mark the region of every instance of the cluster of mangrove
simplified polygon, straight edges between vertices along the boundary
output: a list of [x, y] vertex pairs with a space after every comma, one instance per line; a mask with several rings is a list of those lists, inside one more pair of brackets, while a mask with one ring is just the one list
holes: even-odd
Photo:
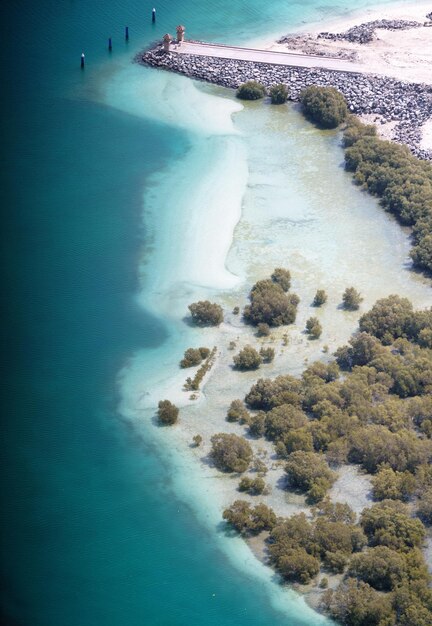
[[207, 300], [205, 301], [200, 301], [190, 304], [188, 308], [189, 308], [193, 322], [197, 325], [204, 326], [219, 326], [223, 321], [223, 311], [221, 306], [216, 303], [212, 303]]
[[168, 400], [161, 400], [158, 405], [158, 416], [159, 422], [163, 425], [172, 425], [177, 422], [179, 411], [178, 407], [176, 406]]
[[205, 359], [207, 359], [210, 354], [210, 349], [205, 347], [201, 347], [196, 349], [192, 348], [188, 348], [184, 354], [184, 358], [180, 362], [180, 368], [186, 368], [196, 366], [200, 364]]
[[348, 113], [347, 105], [344, 96], [336, 89], [332, 87], [327, 87], [309, 86], [300, 93], [300, 101], [303, 113], [309, 119], [323, 128], [330, 129], [338, 127], [346, 118]]
[[[210, 351], [206, 348], [200, 348], [200, 350], [204, 350], [207, 357], [204, 362], [201, 366], [197, 371], [193, 379], [190, 377], [187, 378], [183, 388], [188, 391], [197, 391], [206, 373], [210, 370], [214, 363], [217, 350], [216, 346]], [[189, 351], [186, 351], [185, 356], [186, 358], [186, 353]]]
[[240, 352], [233, 357], [234, 366], [236, 369], [244, 371], [257, 369], [263, 363], [270, 363], [273, 361], [275, 354], [275, 350], [270, 347], [261, 347], [259, 351], [247, 344]]
[[[264, 98], [267, 94], [267, 88], [261, 83], [254, 80], [249, 80], [239, 86], [236, 94], [237, 98], [245, 100], [256, 100]], [[284, 84], [280, 83], [271, 86], [268, 91], [272, 104], [282, 104], [287, 101], [289, 94], [288, 87]]]
[[360, 185], [371, 194], [378, 197], [382, 206], [394, 215], [401, 223], [412, 227], [414, 246], [410, 254], [415, 266], [428, 271], [432, 270], [432, 163], [418, 159], [404, 146], [380, 139], [376, 135], [375, 127], [362, 124], [357, 118], [350, 116], [347, 123], [343, 141], [345, 149], [345, 168], [353, 173], [355, 182]]
[[250, 304], [245, 307], [243, 311], [243, 317], [246, 322], [253, 325], [266, 324], [271, 327], [291, 324], [295, 322], [299, 297], [295, 294], [288, 294], [291, 284], [291, 276], [288, 270], [281, 268], [276, 268], [269, 279], [260, 280], [253, 286], [249, 295]]
[[[360, 318], [359, 331], [334, 354], [336, 358], [328, 363], [316, 362], [307, 367], [300, 378], [282, 374], [274, 379], [258, 379], [243, 400], [233, 400], [226, 419], [244, 424], [252, 437], [263, 437], [274, 443], [276, 455], [285, 460], [286, 487], [302, 492], [314, 507], [312, 520], [301, 514], [282, 519], [264, 505], [251, 506], [248, 502], [237, 500], [222, 515], [239, 532], [245, 535], [268, 531], [267, 545], [270, 562], [286, 581], [308, 583], [322, 573], [344, 574], [339, 587], [324, 593], [323, 605], [330, 615], [346, 626], [425, 626], [432, 623], [432, 593], [428, 571], [421, 550], [425, 537], [425, 525], [432, 525], [432, 319], [432, 309], [415, 312], [408, 299], [393, 295], [380, 300]], [[358, 522], [348, 505], [330, 503], [326, 496], [337, 475], [333, 468], [347, 463], [357, 464], [371, 475], [372, 496], [376, 503], [363, 510]], [[249, 442], [235, 435], [226, 440], [219, 434], [217, 456], [231, 459], [220, 464], [224, 471], [244, 472], [251, 466], [252, 454]], [[247, 492], [252, 479], [242, 480]], [[326, 587], [328, 579], [320, 579], [319, 586]]]

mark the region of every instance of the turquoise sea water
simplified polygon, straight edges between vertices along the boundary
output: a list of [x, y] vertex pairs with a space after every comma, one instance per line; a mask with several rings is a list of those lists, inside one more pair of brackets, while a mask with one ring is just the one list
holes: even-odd
[[[23, 0], [2, 8], [2, 90], [0, 116], [2, 135], [1, 176], [3, 305], [2, 344], [5, 348], [2, 377], [3, 401], [2, 507], [1, 526], [2, 623], [29, 626], [239, 625], [304, 624], [304, 620], [277, 612], [259, 583], [234, 567], [212, 541], [212, 535], [174, 494], [170, 476], [162, 455], [117, 415], [116, 375], [134, 351], [146, 349], [151, 357], [168, 350], [174, 327], [143, 308], [138, 299], [138, 269], [143, 249], [152, 244], [142, 218], [142, 197], [161, 171], [175, 172], [175, 162], [194, 145], [194, 133], [157, 119], [158, 115], [139, 116], [109, 106], [100, 93], [119, 68], [127, 64], [134, 51], [183, 21], [191, 37], [237, 42], [278, 30], [282, 32], [307, 21], [338, 16], [360, 4], [341, 0], [325, 6], [315, 0], [299, 3], [218, 0], [214, 2], [187, 0], [180, 4], [170, 0], [157, 5], [157, 26], [150, 25], [151, 5], [136, 1], [40, 0], [37, 4]], [[88, 66], [83, 74], [79, 69], [79, 56], [84, 49]], [[159, 107], [158, 97], [148, 93], [149, 109]], [[123, 27], [130, 25], [130, 43], [123, 42]], [[107, 36], [113, 36], [113, 54], [106, 52]]]

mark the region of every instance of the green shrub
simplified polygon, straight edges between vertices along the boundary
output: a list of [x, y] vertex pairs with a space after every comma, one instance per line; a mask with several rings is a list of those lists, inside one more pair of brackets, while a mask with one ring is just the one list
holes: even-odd
[[197, 349], [191, 348], [187, 349], [184, 354], [184, 358], [181, 360], [180, 365], [182, 368], [186, 368], [195, 366], [201, 364], [202, 360], [208, 357], [211, 351], [207, 348], [202, 347]]
[[322, 327], [319, 321], [316, 317], [312, 317], [307, 320], [306, 325], [306, 331], [312, 339], [317, 339], [321, 336], [322, 332]]
[[290, 404], [299, 407], [302, 403], [303, 393], [301, 381], [290, 375], [282, 375], [273, 380], [269, 379], [259, 379], [251, 388], [245, 398], [246, 404], [252, 409], [261, 409], [267, 411], [283, 404]]
[[327, 299], [327, 295], [324, 289], [318, 289], [314, 297], [312, 305], [315, 307], [319, 307], [326, 303]]
[[269, 347], [262, 347], [259, 352], [259, 354], [262, 360], [262, 362], [266, 364], [271, 363], [274, 359], [275, 354], [275, 350], [273, 348]]
[[195, 447], [199, 447], [201, 444], [203, 440], [203, 439], [201, 435], [198, 434], [193, 437], [193, 442], [195, 446]]
[[406, 501], [414, 493], [416, 486], [416, 481], [413, 475], [407, 471], [401, 472], [395, 471], [389, 467], [382, 467], [375, 476], [372, 477], [373, 497], [377, 500], [382, 500], [389, 499]]
[[417, 516], [421, 519], [423, 523], [429, 526], [432, 525], [432, 489], [430, 488], [422, 492], [417, 508]]
[[236, 369], [241, 370], [253, 370], [257, 369], [261, 365], [262, 361], [260, 354], [251, 345], [246, 345], [238, 354], [233, 357], [233, 361]]
[[235, 422], [237, 421], [241, 424], [249, 422], [250, 416], [242, 401], [238, 399], [231, 401], [229, 409], [227, 413], [227, 421], [231, 422]]
[[364, 581], [379, 591], [390, 591], [401, 582], [406, 572], [406, 565], [404, 557], [397, 552], [385, 546], [377, 546], [354, 556], [350, 564], [349, 571], [350, 575]]
[[212, 447], [210, 454], [217, 468], [223, 471], [241, 473], [247, 470], [252, 459], [253, 454], [250, 444], [244, 438], [234, 434], [219, 433], [211, 437]]
[[276, 84], [269, 88], [269, 92], [271, 99], [271, 104], [282, 104], [286, 102], [288, 98], [289, 92], [287, 86], [284, 84]]
[[178, 418], [179, 409], [172, 403], [168, 400], [161, 400], [158, 405], [158, 418], [161, 424], [166, 425], [170, 425], [175, 424]]
[[323, 604], [330, 616], [345, 626], [393, 626], [395, 619], [391, 604], [391, 598], [378, 593], [366, 583], [349, 578], [334, 592], [330, 590], [324, 594]]
[[260, 477], [254, 478], [246, 477], [242, 477], [239, 484], [239, 490], [249, 493], [249, 495], [260, 495], [265, 491], [266, 487], [265, 481]]
[[245, 321], [251, 324], [256, 325], [264, 323], [270, 326], [278, 326], [286, 324], [292, 324], [295, 320], [299, 298], [294, 294], [287, 294], [290, 284], [290, 272], [281, 268], [276, 268], [273, 273], [271, 279], [267, 279], [259, 281], [253, 286], [249, 296], [251, 303], [245, 307], [243, 314]]
[[259, 411], [258, 414], [251, 417], [249, 423], [249, 433], [254, 437], [263, 437], [265, 433], [265, 413]]
[[410, 301], [397, 295], [391, 295], [377, 301], [370, 310], [361, 317], [359, 323], [360, 330], [381, 339], [385, 336], [390, 336], [392, 341], [399, 337], [405, 336], [409, 322], [413, 315], [413, 307]]
[[303, 584], [306, 584], [319, 573], [320, 567], [319, 560], [306, 552], [303, 548], [292, 548], [287, 550], [285, 554], [279, 558], [276, 564], [277, 569], [285, 580], [299, 582]]
[[363, 299], [358, 291], [353, 287], [348, 287], [343, 294], [342, 298], [343, 304], [343, 308], [351, 311], [358, 310], [361, 303]]
[[258, 82], [253, 80], [249, 80], [238, 87], [236, 95], [238, 99], [249, 100], [257, 100], [263, 98], [266, 94], [266, 90], [264, 85]]
[[311, 120], [323, 128], [335, 128], [344, 121], [347, 115], [347, 106], [344, 98], [342, 94], [332, 87], [326, 87], [310, 86], [303, 90], [300, 95], [300, 100], [304, 114]]
[[326, 552], [323, 560], [325, 568], [329, 571], [336, 574], [343, 573], [348, 561], [347, 555], [342, 552], [339, 551], [335, 552]]
[[398, 551], [406, 551], [414, 547], [418, 547], [422, 545], [425, 535], [425, 529], [420, 520], [411, 518], [406, 508], [402, 503], [389, 500], [385, 500], [381, 502], [363, 510], [361, 517], [361, 524], [369, 540], [370, 545], [375, 546], [382, 545]]
[[261, 503], [253, 507], [247, 501], [236, 500], [231, 506], [224, 510], [223, 514], [223, 518], [241, 534], [255, 534], [265, 530], [270, 531], [275, 526], [277, 518], [272, 509]]
[[192, 319], [196, 324], [203, 326], [217, 326], [223, 322], [223, 311], [221, 306], [215, 303], [212, 303], [207, 300], [193, 303], [188, 307], [191, 313]]
[[307, 493], [311, 500], [315, 502], [322, 499], [336, 478], [335, 473], [331, 471], [323, 456], [313, 452], [297, 451], [290, 454], [287, 464], [285, 468], [290, 486]]

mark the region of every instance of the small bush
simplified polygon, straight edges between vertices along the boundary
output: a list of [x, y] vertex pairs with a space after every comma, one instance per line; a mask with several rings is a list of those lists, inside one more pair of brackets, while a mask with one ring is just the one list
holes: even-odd
[[197, 325], [206, 326], [217, 326], [223, 322], [223, 311], [221, 306], [215, 303], [212, 303], [207, 300], [193, 303], [188, 307], [191, 313], [192, 319]]
[[227, 413], [227, 421], [231, 422], [235, 422], [237, 421], [241, 424], [249, 422], [250, 416], [242, 401], [238, 399], [232, 401], [229, 409]]
[[289, 483], [292, 487], [297, 488], [306, 493], [313, 502], [321, 501], [336, 478], [335, 473], [331, 471], [323, 457], [313, 452], [301, 451], [297, 451], [292, 453], [289, 457], [285, 470], [288, 476]]
[[327, 299], [327, 295], [324, 289], [318, 289], [314, 297], [314, 299], [312, 305], [315, 307], [319, 307], [326, 303]]
[[180, 362], [180, 367], [185, 368], [192, 367], [198, 365], [202, 362], [203, 358], [202, 354], [200, 349], [188, 348], [184, 354], [184, 358]]
[[303, 90], [300, 95], [300, 100], [305, 116], [323, 128], [336, 128], [347, 117], [347, 106], [343, 95], [336, 89], [332, 87], [326, 87], [310, 86]]
[[198, 434], [193, 437], [193, 442], [196, 447], [199, 447], [201, 444], [203, 440], [202, 436]]
[[239, 86], [236, 94], [237, 98], [245, 100], [257, 100], [263, 98], [266, 94], [266, 90], [264, 85], [254, 80], [251, 80], [246, 82]]
[[312, 339], [317, 339], [321, 336], [322, 332], [322, 327], [319, 321], [316, 317], [312, 317], [307, 320], [306, 325], [306, 331]]
[[240, 500], [236, 500], [230, 507], [224, 510], [223, 514], [223, 518], [235, 528], [239, 532], [243, 534], [255, 534], [265, 530], [271, 531], [275, 525], [277, 520], [276, 515], [272, 509], [261, 503], [253, 508], [248, 502]]
[[168, 400], [161, 400], [158, 405], [158, 418], [161, 424], [166, 425], [170, 425], [175, 424], [178, 418], [179, 409], [172, 403]]
[[247, 477], [243, 477], [240, 481], [239, 486], [240, 491], [246, 492], [250, 495], [260, 495], [265, 491], [266, 487], [265, 481], [260, 477], [255, 478], [255, 479]]
[[259, 352], [261, 359], [262, 357], [262, 362], [266, 364], [271, 363], [274, 359], [275, 354], [275, 350], [273, 348], [269, 347], [262, 347]]
[[238, 354], [233, 357], [233, 361], [236, 369], [244, 371], [245, 370], [253, 370], [259, 368], [262, 362], [262, 359], [259, 353], [250, 345], [246, 345]]
[[351, 311], [358, 310], [361, 303], [363, 299], [358, 291], [353, 287], [349, 287], [344, 291], [342, 298], [343, 304], [343, 308]]
[[286, 102], [288, 98], [289, 92], [287, 86], [284, 84], [275, 84], [270, 88], [269, 92], [271, 99], [271, 104], [282, 104]]
[[210, 454], [217, 468], [223, 471], [242, 473], [247, 470], [253, 456], [251, 446], [244, 438], [234, 434], [219, 433], [211, 437], [212, 449]]

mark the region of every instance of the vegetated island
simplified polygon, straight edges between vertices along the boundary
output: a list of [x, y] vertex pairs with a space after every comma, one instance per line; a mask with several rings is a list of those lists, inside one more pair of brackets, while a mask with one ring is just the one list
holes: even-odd
[[[238, 497], [222, 513], [227, 525], [246, 538], [260, 557], [277, 571], [281, 579], [308, 593], [310, 602], [346, 626], [426, 626], [432, 623], [432, 580], [422, 551], [432, 517], [432, 309], [416, 311], [408, 300], [395, 294], [382, 299], [360, 317], [358, 332], [326, 362], [318, 361], [307, 366], [299, 378], [287, 374], [258, 378], [244, 397], [228, 400], [226, 420], [239, 426], [237, 432], [218, 432], [211, 437], [208, 461], [225, 474], [238, 475]], [[305, 73], [293, 96], [290, 82], [263, 65], [251, 81], [250, 67], [242, 61], [233, 80], [240, 98], [254, 100], [269, 96], [274, 104], [282, 104], [288, 99], [299, 99], [305, 117], [323, 128], [344, 127], [345, 168], [352, 173], [354, 182], [380, 199], [380, 204], [403, 224], [412, 227], [413, 246], [411, 256], [414, 265], [425, 272], [432, 271], [432, 166], [429, 152], [416, 147], [416, 133], [430, 111], [431, 88], [394, 81], [386, 86], [392, 93], [391, 107], [402, 93], [401, 112], [407, 114], [414, 93], [423, 104], [413, 115], [402, 115], [397, 139], [410, 147], [380, 139], [374, 126], [366, 125], [350, 114], [353, 108], [343, 82], [334, 87], [322, 86], [322, 81], [332, 77], [325, 71]], [[295, 323], [299, 298], [290, 292], [291, 276], [287, 269], [277, 268], [269, 278], [256, 282], [242, 313], [244, 323], [255, 328], [257, 338], [271, 338], [273, 329]], [[343, 468], [360, 467], [370, 487], [369, 502], [363, 500], [360, 512], [331, 496]], [[233, 368], [245, 372], [271, 366], [275, 349], [249, 344], [233, 356]], [[274, 488], [303, 496], [304, 509], [289, 516], [271, 508], [271, 493]], [[219, 325], [224, 320], [220, 305], [208, 301], [190, 304], [191, 317], [199, 309], [206, 318], [193, 319], [197, 325]], [[341, 295], [340, 315], [359, 309], [363, 296], [351, 285]], [[163, 424], [174, 424], [179, 417], [175, 405], [161, 400], [158, 417]], [[311, 316], [304, 329], [310, 340], [318, 340], [324, 331], [317, 316]], [[209, 353], [197, 347], [187, 351], [182, 362], [199, 363]], [[281, 467], [281, 478], [276, 486], [268, 484], [269, 463]], [[319, 285], [311, 307], [327, 306], [327, 294]], [[256, 440], [272, 447], [275, 458], [254, 452]], [[380, 24], [360, 30], [359, 37], [372, 38], [376, 28], [394, 27]], [[197, 57], [189, 75], [204, 77]], [[203, 446], [203, 436], [197, 432], [192, 443], [195, 448]], [[361, 77], [375, 85], [384, 86], [380, 79]], [[176, 72], [185, 70], [166, 58]], [[389, 104], [380, 99], [382, 108]]]

